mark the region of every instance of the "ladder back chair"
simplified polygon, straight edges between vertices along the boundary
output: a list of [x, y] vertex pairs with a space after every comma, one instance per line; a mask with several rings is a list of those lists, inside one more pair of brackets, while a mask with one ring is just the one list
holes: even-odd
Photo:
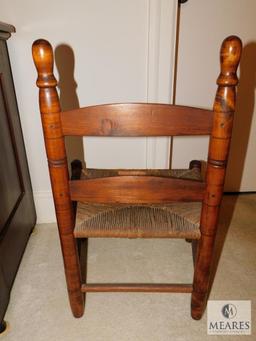
[[[213, 249], [217, 226], [231, 136], [236, 94], [238, 79], [236, 73], [240, 59], [242, 47], [240, 39], [234, 35], [223, 40], [220, 53], [221, 71], [217, 81], [218, 86], [213, 108], [210, 110], [165, 104], [110, 104], [87, 107], [69, 111], [61, 111], [59, 98], [56, 90], [57, 82], [53, 74], [53, 51], [49, 42], [42, 39], [35, 41], [32, 48], [34, 62], [38, 73], [37, 84], [39, 88], [39, 101], [51, 182], [64, 263], [67, 287], [72, 311], [75, 317], [83, 316], [84, 309], [84, 292], [172, 292], [191, 293], [191, 314], [194, 319], [200, 319], [204, 311], [207, 299], [211, 265], [214, 255]], [[196, 249], [193, 284], [87, 284], [82, 282], [78, 239], [90, 237], [143, 238], [182, 238], [192, 240]], [[188, 170], [116, 170], [81, 169], [79, 162], [73, 163], [73, 175], [70, 180], [64, 138], [69, 135], [80, 136], [123, 136], [127, 137], [152, 136], [208, 135], [210, 139], [206, 170], [199, 161], [192, 161]], [[78, 203], [74, 210], [74, 202]]]

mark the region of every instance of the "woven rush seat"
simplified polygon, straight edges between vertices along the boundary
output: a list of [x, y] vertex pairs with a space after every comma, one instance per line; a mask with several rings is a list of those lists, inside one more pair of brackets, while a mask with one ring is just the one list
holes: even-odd
[[[201, 202], [181, 202], [164, 204], [97, 204], [78, 202], [77, 206], [76, 223], [73, 235], [77, 238], [101, 237], [136, 238], [144, 237], [147, 238], [178, 238], [199, 239], [201, 235], [199, 229], [201, 209]], [[197, 180], [201, 180], [201, 173], [199, 169], [193, 168], [194, 169], [182, 170], [133, 170], [133, 175], [144, 175], [172, 177]], [[81, 179], [88, 179], [113, 176], [127, 175], [127, 170], [122, 170], [83, 169]]]

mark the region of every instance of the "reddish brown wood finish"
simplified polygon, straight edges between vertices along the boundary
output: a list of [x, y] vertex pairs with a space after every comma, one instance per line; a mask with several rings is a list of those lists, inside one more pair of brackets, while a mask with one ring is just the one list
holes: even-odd
[[145, 292], [172, 293], [170, 292], [177, 293], [192, 293], [192, 284], [82, 284], [82, 292]]
[[71, 199], [75, 201], [102, 203], [128, 203], [132, 204], [173, 202], [174, 201], [202, 201], [205, 189], [205, 185], [203, 182], [184, 179], [170, 178], [150, 176], [118, 176], [114, 177], [99, 178], [95, 179], [70, 181], [70, 187]]
[[214, 108], [213, 128], [210, 141], [206, 174], [206, 180], [207, 186], [202, 208], [201, 223], [201, 238], [198, 245], [195, 267], [191, 305], [191, 314], [194, 319], [200, 319], [204, 311], [208, 293], [210, 272], [211, 264], [214, 256], [213, 251], [218, 219], [219, 209], [222, 197], [226, 168], [233, 122], [233, 116], [235, 108], [236, 86], [238, 83], [236, 72], [240, 59], [242, 47], [242, 43], [238, 37], [232, 36], [224, 40], [220, 51], [221, 73], [217, 80], [218, 88], [214, 104]]
[[94, 136], [164, 136], [187, 135], [209, 135], [211, 131], [212, 127], [213, 111], [182, 106], [177, 106], [165, 104], [151, 104], [143, 103], [139, 104], [131, 103], [129, 104], [110, 104], [87, 107], [61, 113], [61, 117], [63, 133], [65, 135]]
[[39, 97], [41, 116], [42, 121], [47, 155], [55, 206], [64, 262], [67, 286], [72, 311], [74, 316], [78, 317], [82, 316], [84, 309], [84, 298], [81, 292], [81, 278], [79, 262], [76, 241], [73, 236], [74, 220], [72, 205], [69, 192], [69, 187], [68, 183], [69, 179], [66, 155], [63, 135], [61, 127], [60, 116], [60, 107], [59, 100], [56, 89], [57, 82], [53, 74], [53, 54], [51, 46], [46, 40], [38, 40], [34, 42], [32, 49], [34, 62], [38, 73], [37, 85], [39, 88]]
[[[209, 284], [210, 268], [213, 257], [213, 249], [218, 219], [219, 207], [221, 201], [232, 128], [237, 80], [236, 71], [239, 63], [241, 52], [241, 42], [239, 38], [232, 36], [223, 41], [221, 52], [221, 72], [217, 81], [218, 87], [214, 105], [214, 115], [211, 111], [192, 108], [151, 104], [116, 104], [92, 107], [61, 113], [56, 87], [57, 82], [53, 75], [53, 56], [50, 44], [44, 40], [38, 40], [33, 45], [33, 57], [38, 73], [37, 85], [40, 89], [39, 97], [41, 114], [55, 206], [63, 255], [68, 289], [71, 306], [74, 316], [78, 317], [83, 314], [84, 306], [83, 292], [112, 291], [191, 292], [191, 285], [163, 284], [146, 285], [142, 284], [81, 284], [80, 266], [77, 251], [77, 246], [73, 236], [74, 220], [71, 199], [85, 201], [142, 203], [178, 200], [203, 200], [202, 214], [200, 227], [202, 236], [197, 245], [191, 307], [191, 314], [194, 319], [200, 319], [204, 310]], [[202, 174], [206, 174], [206, 185], [197, 181], [156, 177], [144, 177], [142, 172], [134, 173], [127, 171], [120, 177], [116, 177], [69, 182], [64, 139], [64, 135], [136, 136], [195, 135], [211, 133], [206, 173], [202, 169]], [[192, 162], [190, 168], [199, 167], [198, 162]]]

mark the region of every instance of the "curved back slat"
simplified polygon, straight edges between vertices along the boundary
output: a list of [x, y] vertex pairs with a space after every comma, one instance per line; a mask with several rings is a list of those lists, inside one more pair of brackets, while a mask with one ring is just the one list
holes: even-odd
[[164, 104], [130, 103], [126, 104], [110, 104], [87, 107], [75, 110], [67, 111], [61, 113], [61, 122], [64, 135], [93, 136], [167, 136], [190, 135], [208, 135], [211, 133], [213, 118], [213, 111], [189, 107]]

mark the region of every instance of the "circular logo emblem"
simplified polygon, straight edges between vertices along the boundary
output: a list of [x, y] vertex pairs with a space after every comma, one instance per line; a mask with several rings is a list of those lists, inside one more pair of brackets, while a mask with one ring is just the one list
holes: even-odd
[[237, 312], [236, 306], [232, 304], [228, 304], [224, 305], [221, 311], [223, 316], [228, 319], [232, 319], [236, 316]]

